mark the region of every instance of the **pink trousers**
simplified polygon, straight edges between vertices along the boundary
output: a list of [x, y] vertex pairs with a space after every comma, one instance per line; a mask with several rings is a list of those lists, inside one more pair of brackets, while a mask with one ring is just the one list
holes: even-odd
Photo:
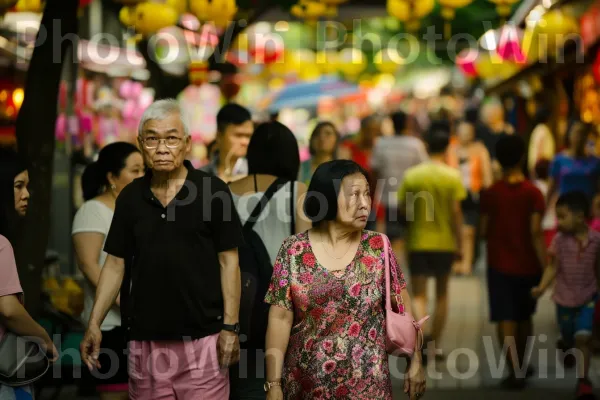
[[134, 400], [228, 400], [230, 392], [228, 370], [219, 368], [217, 353], [217, 346], [218, 334], [200, 339], [184, 342], [160, 342], [144, 341], [140, 342], [132, 341], [129, 345], [129, 399]]

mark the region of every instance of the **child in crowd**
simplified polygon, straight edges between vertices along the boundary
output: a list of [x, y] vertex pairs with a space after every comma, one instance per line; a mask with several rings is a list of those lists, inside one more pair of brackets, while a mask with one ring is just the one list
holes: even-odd
[[540, 159], [535, 165], [535, 173], [536, 179], [534, 182], [535, 186], [540, 190], [544, 197], [547, 205], [548, 205], [542, 222], [542, 229], [544, 234], [545, 242], [547, 249], [550, 245], [553, 237], [556, 233], [556, 219], [554, 203], [555, 203], [555, 199], [548, 199], [550, 163], [550, 161], [546, 159]]
[[481, 234], [487, 241], [488, 273], [488, 287], [491, 321], [497, 323], [500, 343], [507, 352], [509, 375], [502, 383], [507, 389], [523, 389], [526, 383], [525, 379], [533, 374], [533, 370], [525, 367], [525, 357], [528, 339], [533, 333], [532, 316], [536, 310], [537, 302], [531, 295], [531, 290], [539, 283], [542, 273], [542, 267], [546, 261], [546, 251], [541, 224], [545, 209], [544, 195], [524, 175], [522, 166], [524, 162], [525, 144], [519, 136], [507, 135], [499, 140], [496, 147], [496, 157], [502, 168], [503, 177], [482, 193], [481, 204]]
[[557, 315], [562, 337], [559, 346], [563, 352], [575, 348], [580, 352], [574, 353], [581, 355], [578, 367], [577, 399], [592, 399], [592, 387], [588, 377], [590, 358], [590, 348], [595, 308], [598, 296], [598, 269], [600, 265], [600, 234], [590, 228], [587, 222], [589, 217], [590, 205], [586, 195], [582, 192], [569, 192], [562, 195], [558, 200], [556, 207], [559, 233], [554, 238], [550, 249], [551, 261], [546, 268], [540, 285], [532, 290], [533, 296], [537, 298], [556, 280], [553, 298], [557, 306]]

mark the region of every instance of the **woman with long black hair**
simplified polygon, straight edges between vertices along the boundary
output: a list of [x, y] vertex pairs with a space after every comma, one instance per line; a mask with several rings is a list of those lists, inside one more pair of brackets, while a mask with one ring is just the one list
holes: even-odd
[[[143, 175], [144, 166], [141, 154], [136, 146], [125, 142], [117, 142], [108, 145], [101, 150], [97, 161], [87, 167], [82, 177], [82, 189], [85, 202], [78, 211], [73, 222], [72, 234], [78, 265], [87, 280], [84, 287], [85, 299], [83, 322], [87, 325], [93, 305], [95, 293], [106, 254], [103, 250], [104, 242], [109, 231], [115, 207], [116, 200], [121, 190], [135, 179]], [[100, 372], [103, 379], [96, 379], [96, 387], [102, 400], [128, 399], [128, 378], [125, 334], [121, 327], [121, 318], [119, 308], [116, 304], [109, 312], [101, 328], [103, 332], [103, 347], [105, 351], [100, 355], [102, 368]], [[107, 351], [117, 356], [111, 358]], [[118, 366], [113, 365], [114, 360], [118, 360]]]
[[[29, 178], [26, 164], [14, 151], [7, 149], [0, 149], [0, 156], [0, 341], [7, 330], [23, 337], [32, 337], [39, 338], [42, 349], [47, 352], [52, 362], [58, 358], [58, 352], [47, 332], [29, 314], [23, 306], [23, 292], [21, 287], [12, 245], [20, 226], [21, 219], [25, 216], [28, 208], [29, 194], [27, 187], [29, 183]], [[0, 384], [0, 400], [33, 399], [33, 391], [31, 386], [14, 388]]]

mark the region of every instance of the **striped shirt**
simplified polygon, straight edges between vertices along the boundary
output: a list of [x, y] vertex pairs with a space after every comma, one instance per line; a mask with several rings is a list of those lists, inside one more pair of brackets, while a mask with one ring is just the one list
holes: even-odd
[[566, 307], [578, 307], [587, 303], [598, 291], [596, 275], [596, 264], [600, 249], [600, 233], [594, 231], [590, 229], [588, 236], [588, 242], [586, 246], [582, 248], [581, 244], [574, 236], [558, 233], [554, 238], [550, 248], [550, 254], [555, 257], [557, 272], [553, 300], [559, 305]]

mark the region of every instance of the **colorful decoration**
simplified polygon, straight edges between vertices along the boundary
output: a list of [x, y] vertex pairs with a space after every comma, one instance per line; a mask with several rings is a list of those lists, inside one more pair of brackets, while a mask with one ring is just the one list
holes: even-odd
[[238, 9], [235, 0], [189, 0], [189, 10], [201, 21], [209, 22], [220, 28], [224, 29], [227, 28], [237, 13]]
[[459, 69], [466, 77], [471, 78], [475, 78], [477, 75], [476, 65], [475, 64], [478, 57], [478, 51], [475, 49], [464, 49], [457, 55], [456, 60], [456, 64]]
[[499, 16], [500, 16], [502, 20], [501, 24], [504, 24], [504, 22], [510, 15], [513, 5], [519, 2], [519, 0], [488, 0], [491, 2], [495, 4], [496, 6], [496, 10]]
[[209, 67], [208, 63], [205, 61], [191, 61], [189, 68], [189, 75], [190, 83], [193, 85], [199, 86], [208, 81]]
[[16, 4], [15, 5], [15, 11], [20, 12], [26, 12], [39, 13], [43, 11], [43, 5], [41, 0], [18, 0]]
[[480, 78], [485, 80], [500, 77], [500, 72], [502, 63], [502, 59], [498, 55], [494, 53], [485, 52], [479, 54], [475, 63], [475, 67], [477, 74]]
[[569, 39], [573, 39], [572, 35], [579, 33], [579, 28], [577, 20], [570, 16], [559, 10], [553, 10], [544, 14], [540, 20], [535, 26], [533, 34], [533, 40], [536, 41], [543, 55], [548, 55], [552, 57], [556, 56], [562, 49], [564, 45]]
[[592, 72], [595, 80], [598, 85], [600, 85], [600, 50], [597, 54], [596, 58], [592, 67]]
[[339, 69], [342, 73], [347, 78], [352, 80], [357, 78], [367, 67], [367, 62], [365, 54], [361, 51], [355, 48], [347, 48], [340, 51], [339, 56]]
[[321, 51], [316, 53], [316, 63], [320, 69], [323, 74], [335, 74], [338, 70], [339, 57], [337, 52], [333, 51]]
[[442, 7], [441, 14], [445, 21], [444, 30], [444, 35], [446, 39], [449, 39], [451, 35], [451, 22], [455, 17], [456, 8], [457, 9], [464, 7], [470, 4], [474, 0], [440, 0], [439, 2]]
[[122, 23], [127, 26], [131, 26], [139, 33], [146, 36], [151, 35], [164, 28], [175, 25], [179, 20], [182, 1], [178, 0], [168, 0], [164, 3], [145, 2], [122, 8], [119, 17]]
[[292, 6], [290, 13], [294, 16], [301, 19], [314, 22], [323, 17], [335, 17], [337, 14], [337, 8], [316, 0], [300, 0], [297, 5]]
[[524, 53], [521, 47], [521, 43], [524, 35], [523, 31], [513, 25], [505, 25], [501, 28], [499, 40], [496, 51], [499, 56], [504, 60], [514, 62], [518, 64], [524, 64], [527, 62], [527, 58]]
[[435, 0], [388, 0], [387, 5], [387, 12], [393, 17], [406, 24], [407, 31], [416, 31], [420, 26], [419, 20], [431, 13], [435, 5]]
[[249, 46], [249, 54], [254, 62], [260, 64], [271, 64], [280, 60], [283, 55], [284, 49], [284, 45], [282, 40], [274, 35], [268, 34], [270, 35], [256, 35], [256, 39], [251, 42]]
[[375, 54], [374, 61], [375, 66], [380, 72], [388, 74], [394, 74], [398, 71], [399, 66], [404, 64], [404, 60], [397, 50], [392, 48], [387, 48], [382, 50]]

